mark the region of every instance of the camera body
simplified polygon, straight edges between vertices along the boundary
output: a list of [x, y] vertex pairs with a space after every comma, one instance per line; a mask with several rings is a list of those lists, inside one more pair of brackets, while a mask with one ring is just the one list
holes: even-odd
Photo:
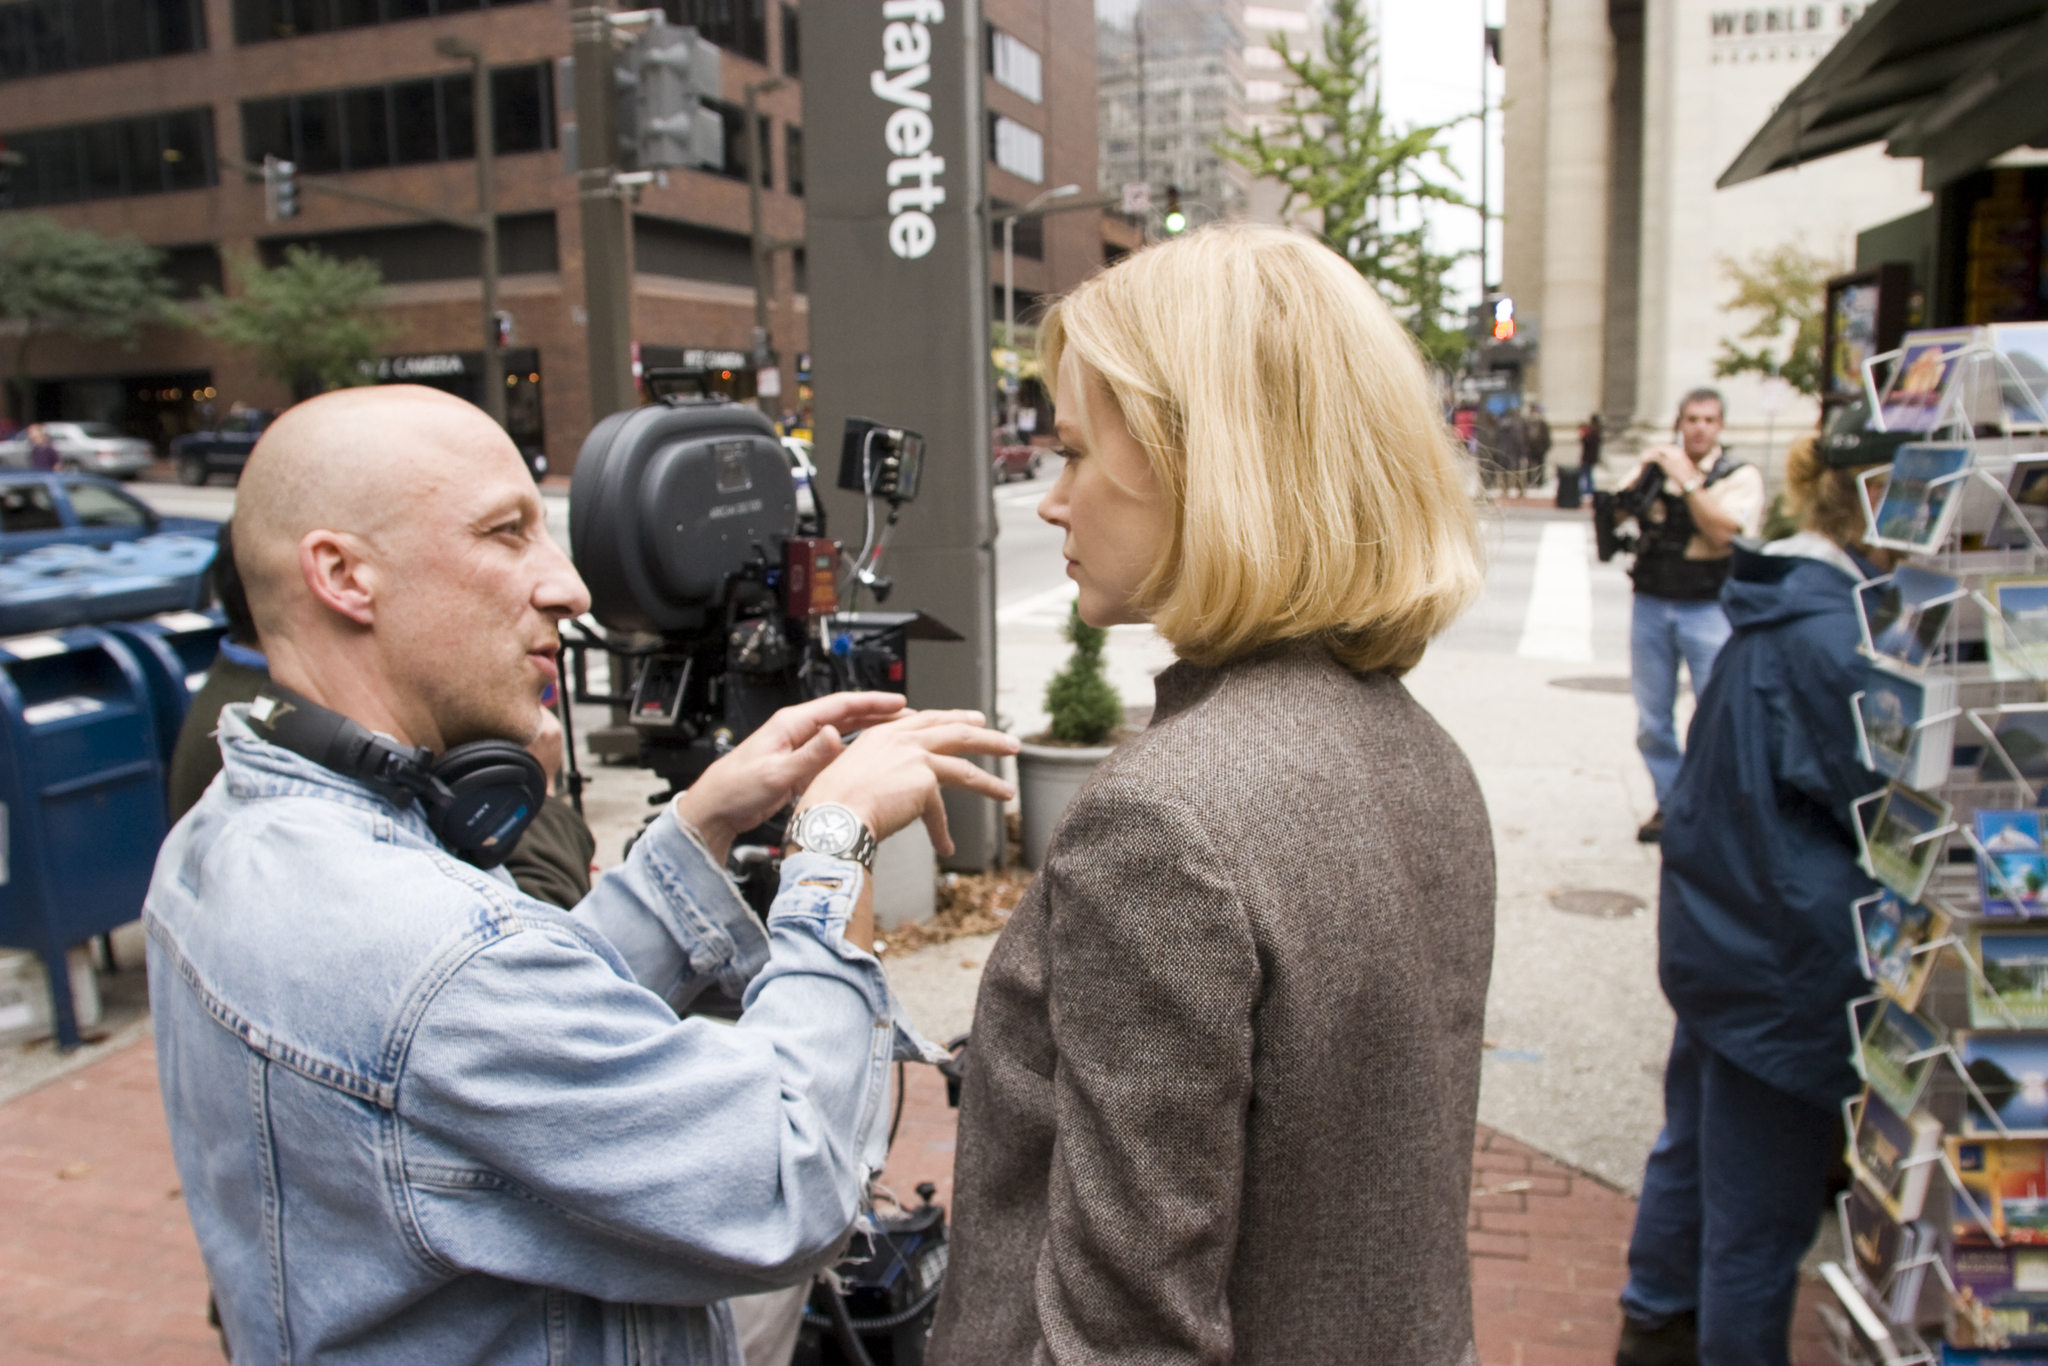
[[[782, 707], [850, 688], [905, 691], [908, 637], [932, 637], [934, 624], [916, 614], [840, 611], [841, 549], [837, 541], [800, 533], [791, 465], [772, 422], [751, 406], [720, 400], [667, 397], [658, 403], [605, 418], [585, 439], [571, 485], [572, 556], [592, 595], [592, 614], [609, 634], [569, 643], [576, 699], [623, 707], [639, 742], [638, 762], [681, 790]], [[916, 494], [924, 443], [916, 434], [862, 420], [863, 430], [846, 438], [870, 491], [897, 504]], [[605, 696], [590, 693], [586, 654], [594, 647], [610, 656], [612, 684]]]
[[1664, 492], [1667, 477], [1660, 466], [1648, 464], [1630, 486], [1614, 492], [1595, 492], [1593, 496], [1593, 516], [1597, 557], [1603, 563], [1610, 561], [1618, 554], [1635, 552], [1639, 539], [1636, 535], [1619, 529], [1621, 520], [1632, 519], [1641, 525]]

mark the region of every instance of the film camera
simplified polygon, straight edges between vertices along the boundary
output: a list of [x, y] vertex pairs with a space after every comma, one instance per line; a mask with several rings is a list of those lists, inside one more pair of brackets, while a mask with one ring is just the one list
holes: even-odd
[[[857, 555], [826, 538], [822, 510], [800, 524], [791, 459], [770, 421], [750, 406], [710, 398], [672, 398], [605, 418], [585, 439], [572, 481], [570, 520], [572, 553], [605, 636], [580, 629], [567, 640], [575, 700], [624, 708], [639, 742], [638, 762], [680, 790], [782, 707], [846, 689], [905, 690], [908, 639], [961, 639], [922, 614], [843, 610], [863, 588], [883, 602], [891, 583], [875, 569], [903, 505], [917, 496], [925, 444], [917, 433], [856, 417], [847, 423], [837, 484], [866, 498], [866, 535]], [[590, 693], [586, 656], [594, 648], [610, 655], [611, 690], [602, 696]], [[877, 533], [877, 504], [887, 505], [887, 518]]]

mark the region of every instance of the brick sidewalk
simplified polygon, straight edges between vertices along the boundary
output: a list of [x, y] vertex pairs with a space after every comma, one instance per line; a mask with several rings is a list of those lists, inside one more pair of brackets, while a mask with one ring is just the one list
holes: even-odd
[[[220, 1366], [217, 1340], [204, 1321], [205, 1277], [181, 1201], [158, 1096], [151, 1043], [147, 1040], [0, 1108], [0, 1358], [12, 1366], [91, 1362], [143, 1366]], [[1634, 1200], [1484, 1127], [1475, 1134], [1470, 1231], [1477, 1336], [1484, 1366], [1610, 1366], [1620, 1322], [1616, 1299], [1624, 1277], [1624, 1251], [1635, 1210]], [[936, 1183], [940, 1203], [950, 1203], [955, 1122], [936, 1071], [912, 1066], [901, 1127], [884, 1180], [908, 1205], [920, 1180]], [[1827, 1362], [1805, 1288], [1793, 1358], [1803, 1366]]]

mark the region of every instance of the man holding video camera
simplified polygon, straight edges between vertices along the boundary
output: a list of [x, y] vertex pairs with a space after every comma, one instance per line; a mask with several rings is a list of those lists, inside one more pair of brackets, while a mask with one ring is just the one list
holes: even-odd
[[1637, 743], [1652, 777], [1658, 810], [1637, 834], [1644, 844], [1661, 840], [1664, 808], [1683, 758], [1675, 723], [1679, 664], [1684, 660], [1696, 696], [1703, 692], [1718, 654], [1732, 630], [1718, 600], [1737, 536], [1757, 537], [1765, 508], [1765, 484], [1759, 469], [1730, 458], [1719, 445], [1726, 405], [1718, 391], [1704, 388], [1689, 392], [1681, 402], [1675, 426], [1676, 444], [1651, 447], [1623, 482], [1621, 492], [1600, 499], [1634, 517], [1639, 528], [1631, 574], [1635, 590], [1631, 629], [1632, 688], [1639, 715]]
[[[841, 1245], [884, 1153], [891, 1056], [910, 1044], [875, 958], [867, 876], [875, 842], [921, 816], [946, 850], [942, 785], [1005, 799], [1010, 789], [967, 758], [1015, 751], [974, 713], [907, 713], [893, 694], [842, 694], [783, 710], [684, 791], [579, 905], [565, 913], [524, 896], [494, 866], [544, 785], [523, 747], [539, 730], [542, 692], [558, 681], [556, 623], [588, 605], [580, 577], [546, 534], [542, 501], [510, 440], [471, 404], [421, 387], [340, 391], [296, 406], [267, 432], [242, 478], [235, 548], [273, 683], [254, 703], [222, 712], [223, 775], [165, 841], [145, 909], [160, 1077], [184, 1193], [235, 1360], [733, 1362], [737, 1353], [725, 1298], [802, 1282]], [[796, 799], [812, 850], [791, 853], [765, 933], [722, 873], [732, 838]], [[676, 1013], [712, 984], [745, 1000], [736, 1027]]]

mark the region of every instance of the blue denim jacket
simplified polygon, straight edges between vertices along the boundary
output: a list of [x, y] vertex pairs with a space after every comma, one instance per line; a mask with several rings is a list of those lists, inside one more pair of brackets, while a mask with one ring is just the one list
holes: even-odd
[[[572, 912], [551, 908], [446, 853], [419, 814], [253, 735], [238, 705], [220, 719], [224, 772], [164, 843], [145, 908], [159, 1073], [183, 1190], [237, 1362], [739, 1363], [726, 1297], [792, 1284], [832, 1258], [860, 1209], [867, 1175], [883, 1160], [896, 1012], [879, 963], [841, 938], [861, 877], [858, 865], [802, 854], [788, 860], [766, 934], [706, 852], [665, 816]], [[737, 1026], [675, 1012], [713, 982], [746, 995]]]

